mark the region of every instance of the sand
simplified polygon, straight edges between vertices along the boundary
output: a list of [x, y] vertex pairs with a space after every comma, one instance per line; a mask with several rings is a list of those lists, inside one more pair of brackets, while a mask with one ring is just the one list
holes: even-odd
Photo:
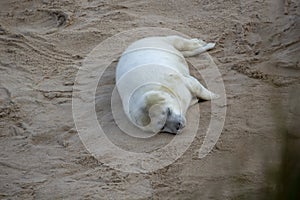
[[[127, 0], [123, 1], [66, 0], [18, 1], [0, 1], [0, 178], [0, 199], [257, 199], [264, 196], [264, 191], [274, 191], [274, 185], [268, 181], [268, 169], [278, 169], [281, 157], [282, 139], [277, 132], [280, 124], [294, 118], [298, 100], [290, 101], [300, 83], [299, 44], [299, 1], [291, 0], [207, 1], [188, 0], [144, 1]], [[139, 27], [159, 27], [175, 30], [194, 38], [217, 43], [216, 47], [209, 53], [218, 67], [225, 85], [227, 100], [227, 111], [225, 125], [217, 144], [204, 159], [198, 159], [198, 150], [203, 141], [203, 136], [210, 119], [210, 102], [199, 103], [201, 117], [196, 136], [191, 146], [177, 161], [165, 168], [149, 173], [129, 173], [116, 170], [96, 159], [86, 150], [77, 133], [72, 116], [72, 91], [77, 71], [82, 65], [84, 59], [98, 44], [117, 33]], [[96, 109], [107, 130], [116, 130], [112, 119], [107, 114], [110, 104], [110, 93], [114, 85], [114, 62], [101, 83], [105, 92], [99, 91]], [[172, 139], [173, 135], [160, 135], [162, 143], [156, 142], [156, 149]], [[110, 139], [118, 141], [118, 136], [113, 134]], [[136, 144], [127, 138], [130, 144]]]

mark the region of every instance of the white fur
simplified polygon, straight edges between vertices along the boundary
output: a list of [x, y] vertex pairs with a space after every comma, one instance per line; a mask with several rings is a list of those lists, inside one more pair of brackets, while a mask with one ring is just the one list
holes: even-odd
[[130, 45], [122, 55], [117, 66], [116, 75], [117, 88], [121, 98], [124, 110], [130, 121], [135, 125], [146, 131], [156, 132], [163, 131], [174, 133], [178, 133], [185, 127], [185, 114], [193, 99], [200, 98], [206, 100], [217, 98], [217, 95], [204, 88], [194, 77], [190, 76], [188, 66], [184, 57], [197, 55], [214, 47], [215, 43], [205, 43], [204, 41], [196, 39], [187, 39], [177, 36], [169, 36], [167, 37], [152, 37], [139, 40]]

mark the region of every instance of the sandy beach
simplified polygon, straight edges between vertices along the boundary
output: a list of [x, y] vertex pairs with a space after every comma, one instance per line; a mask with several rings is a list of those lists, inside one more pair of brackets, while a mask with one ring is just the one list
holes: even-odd
[[[274, 183], [270, 182], [270, 173], [278, 171], [282, 158], [283, 139], [279, 133], [283, 124], [295, 137], [295, 144], [299, 145], [298, 123], [293, 121], [300, 114], [299, 103], [300, 68], [299, 59], [299, 24], [300, 2], [295, 0], [251, 0], [247, 1], [169, 0], [162, 1], [154, 0], [145, 1], [127, 0], [120, 1], [110, 0], [105, 1], [87, 0], [42, 0], [0, 1], [0, 199], [195, 199], [263, 199], [267, 192], [276, 192]], [[98, 44], [119, 33], [142, 27], [164, 28], [176, 31], [193, 38], [200, 38], [208, 42], [216, 42], [216, 47], [208, 52], [220, 71], [224, 84], [227, 98], [225, 123], [219, 140], [210, 153], [202, 159], [198, 159], [198, 151], [209, 123], [211, 111], [211, 102], [201, 102], [197, 107], [200, 111], [199, 128], [191, 145], [181, 157], [170, 165], [156, 171], [147, 173], [131, 173], [119, 171], [94, 158], [88, 151], [80, 139], [74, 123], [72, 109], [72, 94], [76, 76], [85, 59]], [[160, 134], [144, 146], [137, 148], [139, 142], [129, 137], [121, 137], [111, 114], [111, 92], [115, 85], [114, 78], [115, 68], [117, 60], [114, 60], [99, 83], [96, 99], [96, 110], [99, 122], [107, 132], [111, 133], [108, 137], [122, 148], [134, 150], [141, 149], [145, 152], [162, 147], [176, 135]], [[192, 74], [201, 81], [201, 75], [192, 70]], [[142, 35], [132, 35], [138, 39]], [[198, 60], [201, 56], [190, 59]]]

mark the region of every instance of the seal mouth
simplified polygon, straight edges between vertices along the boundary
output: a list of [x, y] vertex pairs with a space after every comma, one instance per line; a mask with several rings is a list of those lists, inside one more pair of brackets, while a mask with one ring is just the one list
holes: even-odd
[[163, 130], [161, 130], [160, 133], [165, 133], [175, 135], [179, 134], [183, 131], [174, 132]]
[[166, 132], [164, 131], [165, 127], [165, 124], [160, 130], [160, 132]]

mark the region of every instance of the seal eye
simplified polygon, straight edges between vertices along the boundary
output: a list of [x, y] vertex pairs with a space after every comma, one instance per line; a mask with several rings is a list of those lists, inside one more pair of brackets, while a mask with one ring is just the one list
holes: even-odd
[[167, 110], [167, 114], [169, 117], [172, 113], [171, 109], [168, 107]]

